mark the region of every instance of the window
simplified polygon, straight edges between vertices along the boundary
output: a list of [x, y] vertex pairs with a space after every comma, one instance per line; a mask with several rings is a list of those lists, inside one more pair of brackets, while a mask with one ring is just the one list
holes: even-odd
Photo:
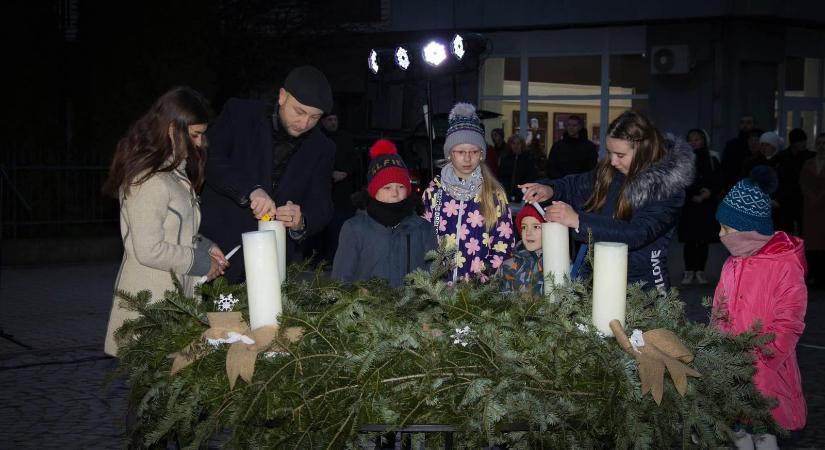
[[650, 73], [649, 62], [645, 56], [637, 54], [629, 55], [611, 55], [609, 68], [610, 86], [611, 95], [623, 95], [646, 94], [649, 92]]
[[823, 111], [825, 80], [825, 60], [821, 58], [795, 57], [786, 57], [784, 64], [780, 66], [780, 79], [784, 78], [784, 82], [780, 86], [781, 90], [777, 94], [777, 104], [781, 105], [781, 110], [777, 112], [778, 128], [784, 130], [786, 137], [788, 132], [794, 128], [802, 128], [809, 137], [809, 147], [813, 140], [812, 137], [821, 131], [825, 122]]
[[[555, 140], [563, 137], [563, 119], [573, 113], [580, 116], [589, 139], [598, 144], [610, 121], [631, 107], [647, 113], [650, 82], [649, 60], [640, 52], [627, 54], [630, 48], [618, 50], [626, 53], [605, 54], [591, 51], [604, 41], [585, 33], [579, 36], [581, 54], [571, 54], [577, 46], [546, 40], [524, 40], [523, 35], [503, 37], [502, 51], [536, 53], [546, 48], [548, 52], [558, 49], [561, 54], [531, 54], [523, 56], [500, 55], [486, 59], [482, 74], [479, 101], [481, 108], [502, 115], [484, 122], [489, 133], [494, 128], [503, 128], [506, 137], [518, 132], [526, 138], [538, 135], [538, 145], [546, 155]], [[521, 89], [526, 84], [526, 93]], [[609, 52], [605, 46], [602, 52]]]
[[591, 56], [529, 57], [528, 68], [529, 96], [560, 95], [600, 95], [601, 75], [600, 58], [597, 54]]

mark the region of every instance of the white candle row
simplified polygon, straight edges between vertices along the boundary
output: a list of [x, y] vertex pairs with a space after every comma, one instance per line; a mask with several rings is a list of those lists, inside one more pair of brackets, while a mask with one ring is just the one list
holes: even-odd
[[282, 221], [259, 221], [259, 231], [243, 233], [242, 237], [249, 309], [250, 327], [253, 330], [266, 325], [277, 326], [277, 320], [282, 310], [282, 296], [281, 289], [286, 273], [286, 231]]
[[[282, 221], [259, 221], [259, 231], [242, 234], [250, 319], [250, 325], [253, 330], [263, 325], [275, 325], [282, 309], [281, 288], [286, 272], [286, 258], [285, 253], [286, 231]], [[626, 302], [628, 251], [626, 244], [609, 242], [596, 242], [594, 250], [593, 291], [592, 321], [600, 332], [612, 337], [609, 322], [617, 318], [624, 326]], [[542, 223], [542, 239], [543, 265], [546, 291], [551, 292], [551, 283], [561, 286], [570, 275], [569, 234], [567, 227], [558, 223]]]
[[546, 222], [542, 224], [542, 249], [545, 293], [549, 296], [551, 302], [555, 302], [555, 298], [552, 295], [552, 288], [551, 284], [560, 285], [564, 284], [565, 278], [570, 276], [569, 239], [569, 227], [556, 222]]
[[611, 320], [618, 319], [624, 327], [625, 321], [628, 256], [628, 248], [626, 244], [613, 242], [596, 242], [594, 248], [593, 289], [593, 300], [592, 321], [598, 330], [608, 336], [614, 336], [609, 326]]
[[[628, 262], [628, 249], [626, 244], [611, 242], [597, 242], [594, 246], [594, 254], [592, 320], [598, 330], [608, 336], [613, 335], [608, 322], [617, 318], [624, 326], [626, 309], [627, 270]], [[552, 284], [562, 285], [570, 274], [569, 241], [569, 228], [557, 222], [544, 222], [542, 226], [542, 250], [545, 292], [551, 302], [556, 301], [552, 293]]]
[[259, 231], [274, 231], [275, 233], [277, 252], [278, 271], [281, 283], [285, 280], [286, 270], [286, 229], [284, 224], [282, 221], [273, 220], [269, 221], [259, 221]]

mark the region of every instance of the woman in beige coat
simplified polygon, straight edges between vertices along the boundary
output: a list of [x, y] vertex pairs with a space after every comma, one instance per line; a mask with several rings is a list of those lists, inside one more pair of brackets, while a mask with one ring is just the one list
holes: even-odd
[[187, 87], [179, 87], [171, 90], [159, 98], [145, 115], [136, 121], [118, 144], [104, 191], [120, 200], [120, 228], [125, 250], [115, 286], [115, 294], [108, 325], [104, 351], [111, 356], [117, 356], [118, 344], [112, 336], [125, 320], [137, 317], [137, 313], [121, 307], [117, 291], [136, 293], [142, 290], [150, 290], [153, 302], [163, 298], [164, 292], [174, 288], [170, 271], [179, 279], [187, 295], [193, 295], [196, 280], [205, 275], [210, 280], [222, 274], [227, 262], [221, 250], [207, 239], [197, 234], [201, 218], [197, 193], [204, 181], [205, 151], [205, 133], [211, 113], [208, 103], [201, 94]]

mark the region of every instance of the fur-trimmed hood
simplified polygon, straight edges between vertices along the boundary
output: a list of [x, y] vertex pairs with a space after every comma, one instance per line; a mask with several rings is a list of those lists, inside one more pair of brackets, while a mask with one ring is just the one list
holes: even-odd
[[686, 189], [693, 182], [695, 171], [695, 157], [692, 148], [684, 140], [674, 137], [671, 133], [665, 136], [667, 149], [664, 156], [658, 161], [635, 176], [633, 180], [628, 183], [624, 195], [630, 200], [631, 206], [635, 209], [640, 207], [651, 201], [660, 201], [671, 197], [677, 193]]

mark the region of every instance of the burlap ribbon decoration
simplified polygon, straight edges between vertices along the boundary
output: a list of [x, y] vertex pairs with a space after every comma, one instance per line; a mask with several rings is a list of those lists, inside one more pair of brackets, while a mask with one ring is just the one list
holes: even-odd
[[656, 403], [660, 406], [663, 394], [664, 372], [666, 367], [678, 392], [684, 397], [687, 389], [687, 376], [702, 377], [699, 372], [687, 366], [694, 358], [693, 353], [684, 345], [676, 334], [669, 330], [663, 328], [648, 331], [643, 333], [644, 345], [634, 349], [621, 324], [618, 320], [612, 320], [609, 325], [614, 334], [619, 345], [636, 359], [639, 365], [639, 372], [642, 396], [650, 391]]
[[[247, 344], [241, 340], [231, 343], [226, 360], [226, 370], [229, 382], [230, 388], [234, 388], [234, 384], [239, 376], [247, 382], [251, 382], [258, 353], [263, 351], [286, 352], [285, 342], [281, 340], [278, 326], [264, 326], [251, 331], [243, 319], [241, 312], [213, 312], [207, 314], [210, 328], [203, 332], [201, 339], [225, 339], [232, 333], [253, 339], [254, 343]], [[171, 369], [171, 374], [177, 373], [208, 353], [198, 349], [198, 341], [190, 343], [184, 350], [169, 355], [174, 358]], [[299, 341], [304, 331], [299, 327], [290, 327], [285, 330], [284, 335], [286, 342], [293, 343]]]

